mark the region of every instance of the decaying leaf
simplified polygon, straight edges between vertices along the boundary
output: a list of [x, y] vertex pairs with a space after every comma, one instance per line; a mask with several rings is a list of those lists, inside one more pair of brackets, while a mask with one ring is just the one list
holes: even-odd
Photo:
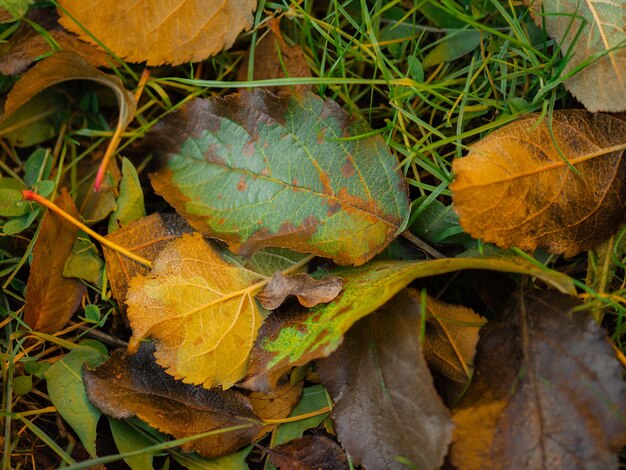
[[288, 277], [277, 271], [267, 285], [256, 297], [266, 309], [273, 310], [279, 307], [289, 295], [295, 295], [302, 306], [313, 307], [321, 303], [326, 303], [331, 301], [341, 292], [343, 284], [343, 280], [335, 276], [327, 276], [321, 279], [316, 279], [305, 273], [296, 274]]
[[564, 81], [565, 87], [590, 111], [622, 112], [626, 110], [626, 28], [624, 18], [624, 4], [620, 2], [593, 0], [523, 0], [530, 9], [533, 17], [539, 27], [544, 27], [560, 47], [564, 56], [568, 56], [567, 63], [562, 72], [562, 76], [570, 74], [591, 60], [591, 64]]
[[[255, 415], [264, 420], [276, 420], [288, 417], [298, 402], [302, 394], [303, 386], [303, 381], [292, 384], [287, 381], [285, 381], [267, 393], [257, 392], [251, 392], [248, 397]], [[276, 428], [278, 424], [269, 424], [262, 428], [257, 437], [259, 439], [264, 435]]]
[[[174, 214], [164, 214], [154, 213], [125, 226], [106, 237], [111, 241], [150, 261], [154, 261], [159, 253], [163, 250], [167, 243], [185, 233], [190, 233], [191, 229], [180, 217]], [[118, 301], [118, 306], [123, 306], [130, 279], [139, 274], [145, 274], [150, 270], [138, 263], [103, 245], [102, 247], [106, 263], [107, 276], [110, 283], [114, 298]]]
[[404, 289], [399, 293], [378, 312], [359, 321], [347, 334], [343, 345], [331, 356], [318, 362], [317, 367], [321, 379], [335, 401], [332, 416], [339, 441], [349, 454], [354, 464], [374, 469], [400, 468], [399, 459], [421, 469], [436, 469], [443, 463], [452, 434], [452, 424], [450, 413], [437, 394], [420, 346], [421, 310], [418, 300]]
[[178, 64], [201, 61], [231, 46], [241, 31], [250, 27], [253, 20], [252, 13], [256, 7], [256, 0], [237, 0], [202, 2], [191, 0], [140, 0], [133, 2], [119, 2], [115, 0], [100, 0], [93, 2], [86, 9], [83, 0], [59, 0], [58, 4], [61, 17], [60, 22], [64, 27], [77, 34], [85, 41], [95, 43], [87, 31], [100, 40], [117, 55], [131, 62], [145, 62], [149, 65]]
[[313, 435], [308, 435], [281, 445], [269, 450], [269, 458], [271, 463], [281, 470], [317, 470], [321, 469], [346, 470], [350, 468], [346, 454], [334, 441], [325, 436]]
[[[260, 80], [289, 77], [311, 77], [311, 71], [308, 66], [302, 49], [299, 45], [289, 46], [282, 36], [280, 29], [280, 20], [272, 19], [268, 21], [269, 32], [255, 45], [254, 53], [252, 80]], [[248, 81], [248, 75], [250, 55], [250, 50], [243, 59], [237, 75], [237, 81]], [[268, 87], [267, 89], [275, 93], [283, 89], [290, 89], [289, 85], [282, 87]], [[296, 91], [310, 89], [310, 85], [295, 86]]]
[[576, 293], [571, 278], [560, 273], [540, 268], [518, 256], [505, 257], [465, 258], [459, 257], [416, 262], [394, 261], [377, 261], [358, 268], [344, 268], [331, 272], [345, 280], [343, 293], [329, 303], [316, 306], [309, 310], [300, 312], [276, 312], [268, 317], [261, 328], [251, 356], [248, 374], [244, 382], [238, 385], [255, 390], [270, 390], [280, 377], [293, 366], [303, 365], [315, 359], [326, 357], [341, 344], [343, 336], [356, 321], [377, 309], [415, 279], [467, 269], [481, 269], [528, 274], [537, 277], [567, 293]]
[[552, 252], [572, 256], [599, 243], [616, 231], [624, 219], [626, 202], [626, 161], [623, 157], [626, 146], [626, 122], [612, 116], [576, 110], [555, 111], [551, 122], [554, 140], [551, 135], [548, 119], [538, 122], [538, 116], [531, 115], [494, 132], [473, 146], [468, 156], [454, 161], [453, 169], [457, 179], [451, 184], [455, 209], [460, 216], [461, 225], [471, 235], [502, 247], [516, 246], [531, 251], [540, 246]]
[[579, 303], [575, 298], [548, 291], [525, 291], [516, 299], [510, 312], [503, 320], [490, 322], [481, 333], [476, 362], [476, 374], [468, 391], [454, 411], [455, 430], [452, 459], [459, 469], [535, 469], [573, 468], [582, 469], [617, 468], [617, 454], [626, 441], [626, 386], [621, 376], [622, 372], [602, 329], [584, 312], [572, 313]]
[[184, 236], [168, 244], [156, 258], [151, 272], [148, 276], [138, 275], [132, 279], [126, 296], [127, 312], [135, 339], [154, 338], [157, 342], [156, 360], [171, 375], [187, 383], [200, 384], [207, 388], [220, 385], [226, 389], [242, 378], [246, 371], [248, 355], [253, 345], [262, 320], [261, 310], [253, 297], [263, 276], [225, 261], [198, 233]]
[[182, 446], [184, 450], [197, 451], [202, 455], [212, 458], [229, 454], [250, 443], [262, 424], [253, 413], [248, 400], [242, 395], [233, 391], [211, 390], [186, 384], [175, 380], [156, 365], [153, 355], [154, 346], [145, 342], [137, 353], [129, 356], [122, 350], [113, 351], [110, 360], [94, 370], [84, 369], [84, 380], [89, 399], [105, 414], [116, 419], [124, 419], [136, 416], [159, 430], [180, 438], [191, 436], [201, 433], [236, 426], [246, 426], [237, 430], [229, 431], [190, 441]]
[[[472, 376], [473, 370], [473, 362], [480, 329], [487, 321], [468, 307], [443, 303], [431, 297], [427, 297], [425, 309], [428, 315], [426, 319], [427, 324], [423, 347], [424, 355], [429, 366], [455, 382], [468, 383]], [[411, 290], [409, 294], [419, 300], [419, 294]]]
[[[48, 333], [54, 333], [61, 330], [77, 309], [81, 299], [86, 290], [85, 285], [76, 279], [66, 278], [62, 275], [65, 263], [71, 252], [79, 229], [50, 211], [44, 214], [40, 231], [33, 252], [33, 259], [26, 289], [26, 302], [24, 310], [24, 320], [33, 330]], [[54, 203], [65, 211], [75, 217], [80, 217], [71, 197], [64, 187]]]
[[153, 187], [196, 229], [210, 236], [227, 241], [234, 250], [246, 254], [267, 246], [276, 246], [332, 258], [339, 264], [362, 264], [384, 249], [404, 226], [408, 216], [408, 201], [405, 181], [398, 169], [398, 160], [389, 151], [380, 135], [351, 139], [346, 137], [369, 134], [371, 130], [363, 119], [349, 116], [336, 102], [323, 99], [311, 93], [274, 95], [261, 89], [231, 95], [225, 98], [197, 99], [156, 125], [150, 139], [155, 151], [164, 161], [162, 168], [152, 176]]
[[[38, 32], [27, 22], [22, 22], [17, 31], [13, 34], [8, 42], [0, 47], [0, 73], [7, 75], [14, 75], [22, 73], [39, 57], [51, 51], [52, 47], [43, 35]], [[45, 29], [47, 33], [58, 45], [63, 50], [75, 52], [88, 62], [97, 67], [108, 66], [107, 55], [92, 45], [81, 41], [75, 36], [66, 32], [57, 22], [58, 18], [54, 10], [47, 8], [34, 8], [26, 15], [28, 19]]]

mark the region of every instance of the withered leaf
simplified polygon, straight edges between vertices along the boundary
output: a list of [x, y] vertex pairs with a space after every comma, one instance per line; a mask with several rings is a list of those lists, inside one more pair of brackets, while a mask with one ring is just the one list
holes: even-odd
[[467, 393], [453, 411], [455, 426], [452, 460], [460, 469], [548, 469], [561, 468], [592, 469], [617, 468], [617, 454], [626, 441], [626, 385], [622, 378], [622, 372], [604, 332], [586, 312], [572, 312], [580, 304], [576, 299], [550, 291], [525, 291], [520, 294], [503, 320], [491, 322], [483, 329], [478, 347], [475, 376]]
[[[7, 75], [15, 75], [23, 72], [39, 57], [51, 51], [50, 43], [27, 22], [22, 22], [17, 31], [13, 34], [8, 42], [0, 47], [0, 73]], [[58, 23], [58, 16], [51, 8], [35, 8], [28, 12], [27, 18], [45, 29], [62, 50], [75, 52], [88, 62], [97, 67], [108, 66], [107, 55], [92, 45], [82, 41], [75, 36], [66, 32]]]
[[184, 450], [197, 451], [204, 456], [213, 458], [229, 454], [250, 443], [260, 428], [262, 424], [253, 413], [249, 402], [244, 396], [234, 391], [210, 390], [176, 381], [155, 363], [153, 355], [154, 345], [145, 342], [136, 354], [127, 356], [123, 350], [114, 350], [108, 362], [93, 370], [84, 369], [84, 381], [89, 400], [105, 414], [116, 419], [124, 419], [136, 416], [159, 430], [180, 438], [229, 427], [247, 425], [240, 429], [217, 434], [191, 441], [183, 445]]
[[308, 274], [304, 273], [295, 274], [287, 277], [280, 272], [276, 272], [267, 285], [256, 297], [266, 309], [273, 310], [279, 307], [289, 295], [295, 295], [302, 306], [313, 307], [321, 303], [326, 303], [331, 301], [341, 292], [343, 285], [343, 280], [335, 276], [327, 276], [320, 279], [315, 279]]
[[59, 0], [58, 4], [61, 17], [60, 22], [64, 27], [77, 34], [84, 40], [96, 44], [87, 31], [98, 38], [117, 55], [131, 62], [145, 62], [150, 66], [166, 64], [178, 65], [187, 62], [198, 62], [231, 47], [240, 32], [252, 25], [253, 18], [252, 13], [256, 7], [256, 0], [233, 0], [213, 2], [198, 2], [194, 0], [140, 0], [133, 2], [119, 2], [115, 0], [100, 0], [93, 2], [86, 9], [83, 0]]
[[[153, 187], [195, 228], [205, 234], [228, 242], [232, 249], [245, 255], [267, 246], [281, 247], [331, 258], [339, 264], [362, 264], [384, 249], [404, 226], [408, 219], [408, 203], [406, 185], [397, 161], [380, 135], [372, 136], [370, 127], [362, 118], [348, 115], [335, 101], [323, 99], [311, 92], [277, 95], [258, 89], [230, 95], [226, 98], [196, 99], [155, 126], [149, 139], [156, 153], [163, 161], [162, 167], [151, 178]], [[357, 140], [346, 137], [368, 135]]]
[[308, 435], [301, 438], [298, 438], [269, 450], [269, 458], [271, 463], [281, 470], [318, 470], [322, 469], [335, 470], [346, 470], [350, 468], [346, 454], [337, 443], [325, 436], [315, 435]]
[[[26, 288], [24, 315], [24, 320], [33, 330], [48, 333], [54, 333], [61, 330], [77, 309], [86, 290], [85, 285], [76, 279], [68, 278], [62, 276], [65, 263], [71, 253], [74, 242], [78, 232], [78, 228], [48, 210], [43, 217], [40, 232], [34, 246], [32, 262]], [[74, 217], [80, 217], [71, 197], [64, 187], [55, 201], [59, 207]]]
[[247, 360], [262, 321], [261, 310], [253, 296], [259, 288], [258, 283], [265, 277], [225, 261], [198, 233], [171, 241], [156, 258], [151, 272], [148, 276], [138, 275], [131, 280], [126, 298], [128, 316], [135, 339], [154, 338], [157, 344], [156, 357], [158, 363], [171, 375], [187, 383], [202, 384], [207, 388], [220, 385], [227, 389], [244, 376], [247, 366]]
[[453, 168], [456, 178], [450, 187], [453, 193], [454, 208], [459, 215], [462, 228], [473, 236], [503, 247], [515, 246], [532, 251], [538, 246], [547, 248], [551, 252], [571, 256], [596, 245], [615, 232], [624, 219], [626, 200], [626, 161], [623, 157], [626, 146], [626, 122], [612, 116], [577, 110], [555, 111], [552, 117], [553, 140], [547, 118], [538, 123], [538, 116], [530, 115], [494, 132], [473, 146], [468, 156], [454, 161]]
[[420, 346], [421, 312], [419, 302], [404, 289], [376, 313], [361, 320], [347, 333], [344, 343], [334, 354], [317, 363], [322, 383], [327, 387], [335, 403], [332, 414], [338, 439], [350, 456], [354, 464], [374, 469], [386, 469], [405, 468], [397, 459], [409, 462], [416, 468], [437, 469], [443, 462], [452, 435], [452, 424], [450, 413], [437, 394]]
[[599, 57], [563, 82], [566, 88], [590, 111], [622, 112], [626, 110], [626, 49], [624, 45], [626, 38], [626, 31], [623, 2], [591, 0], [524, 0], [525, 4], [530, 8], [533, 18], [539, 27], [545, 27], [549, 35], [553, 37], [564, 55], [569, 55], [567, 62], [561, 73], [563, 77], [597, 56]]
[[[185, 233], [190, 233], [192, 230], [181, 217], [175, 214], [164, 214], [154, 213], [129, 224], [107, 236], [109, 240], [150, 261], [154, 261], [159, 253], [163, 250], [167, 243]], [[130, 280], [136, 275], [148, 273], [149, 269], [135, 261], [103, 245], [102, 247], [106, 263], [107, 274], [114, 298], [118, 301], [118, 305], [122, 307]]]
[[[456, 382], [467, 383], [471, 379], [473, 371], [473, 361], [481, 327], [486, 323], [485, 319], [467, 307], [443, 303], [429, 296], [425, 306], [428, 315], [426, 319], [427, 324], [423, 347], [424, 355], [429, 366]], [[409, 294], [419, 300], [419, 294], [411, 289]]]
[[328, 304], [321, 304], [306, 311], [290, 312], [275, 312], [266, 319], [259, 332], [259, 336], [252, 351], [247, 378], [238, 385], [255, 390], [267, 390], [273, 387], [283, 374], [294, 366], [303, 365], [313, 360], [328, 356], [342, 343], [343, 336], [355, 322], [379, 308], [413, 280], [466, 269], [487, 269], [497, 271], [522, 273], [535, 276], [566, 293], [575, 293], [571, 278], [563, 274], [537, 266], [516, 255], [502, 257], [448, 258], [425, 261], [379, 261], [355, 268], [340, 268], [331, 273], [345, 279], [344, 291]]

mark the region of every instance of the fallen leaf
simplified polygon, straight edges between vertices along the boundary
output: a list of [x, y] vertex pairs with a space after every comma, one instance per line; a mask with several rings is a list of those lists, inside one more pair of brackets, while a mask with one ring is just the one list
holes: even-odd
[[[191, 229], [182, 218], [174, 214], [164, 214], [154, 213], [129, 224], [107, 236], [107, 239], [150, 261], [154, 261], [158, 255], [170, 241], [180, 236], [184, 233], [190, 233]], [[149, 269], [135, 261], [103, 245], [102, 247], [106, 263], [107, 277], [110, 283], [112, 292], [120, 307], [124, 305], [124, 301], [130, 280], [136, 275], [149, 273]]]
[[146, 214], [144, 203], [144, 197], [137, 172], [134, 166], [127, 158], [123, 158], [122, 163], [122, 178], [120, 184], [119, 196], [116, 201], [116, 207], [109, 220], [108, 232], [111, 233], [117, 230], [121, 227], [137, 220], [145, 216]]
[[[626, 122], [608, 115], [590, 113], [578, 110], [554, 111], [552, 118], [553, 141], [547, 119], [538, 123], [536, 114], [526, 117], [492, 133], [472, 147], [468, 156], [454, 161], [453, 169], [457, 179], [449, 186], [453, 193], [454, 207], [466, 232], [502, 247], [517, 246], [530, 252], [541, 246], [553, 253], [563, 253], [568, 257], [595, 246], [615, 232], [624, 219], [626, 200], [626, 161], [623, 157], [626, 146]], [[564, 156], [579, 174], [569, 167]]]
[[85, 232], [79, 231], [72, 247], [72, 250], [65, 263], [63, 269], [63, 277], [82, 279], [97, 286], [101, 286], [104, 263], [100, 257], [98, 250]]
[[483, 330], [478, 347], [475, 376], [469, 389], [454, 411], [455, 432], [451, 461], [461, 469], [491, 469], [618, 468], [617, 454], [626, 443], [626, 386], [622, 378], [622, 370], [602, 329], [585, 313], [572, 311], [580, 305], [576, 299], [550, 291], [525, 291], [514, 300], [513, 305], [503, 320], [490, 322]]
[[27, 11], [29, 7], [31, 0], [3, 0], [0, 6], [0, 23], [7, 23], [16, 21], [20, 19]]
[[374, 469], [402, 468], [398, 458], [415, 468], [434, 469], [442, 466], [452, 434], [452, 424], [450, 413], [437, 394], [429, 371], [423, 356], [420, 342], [421, 308], [417, 299], [404, 289], [376, 313], [361, 320], [347, 333], [344, 343], [334, 354], [316, 364], [322, 382], [328, 389], [335, 403], [332, 415], [338, 439], [355, 464]]
[[242, 395], [233, 391], [210, 390], [185, 384], [172, 378], [156, 365], [153, 354], [154, 346], [145, 342], [136, 354], [128, 356], [123, 350], [114, 350], [111, 359], [97, 369], [84, 369], [84, 381], [89, 399], [106, 415], [118, 419], [124, 419], [136, 416], [158, 430], [180, 438], [236, 426], [246, 426], [239, 429], [216, 434], [188, 442], [181, 447], [185, 450], [198, 452], [205, 457], [213, 458], [231, 453], [250, 443], [262, 424], [253, 413], [248, 400]]
[[287, 277], [280, 272], [276, 272], [267, 285], [256, 297], [266, 309], [273, 310], [279, 307], [289, 295], [295, 295], [302, 306], [313, 307], [321, 303], [326, 303], [331, 301], [341, 292], [343, 285], [343, 280], [335, 276], [327, 276], [321, 279], [314, 279], [309, 274], [301, 273]]
[[346, 454], [336, 443], [327, 437], [316, 435], [310, 435], [289, 442], [276, 447], [269, 450], [269, 458], [271, 463], [280, 469], [289, 470], [317, 470], [324, 469], [341, 470], [350, 468]]
[[[7, 75], [15, 75], [23, 73], [28, 67], [40, 57], [51, 52], [55, 52], [46, 38], [29, 23], [23, 21], [8, 42], [0, 47], [0, 73]], [[92, 45], [79, 40], [76, 36], [67, 33], [58, 23], [58, 16], [54, 10], [49, 8], [35, 8], [28, 12], [27, 18], [44, 29], [62, 50], [74, 52], [96, 67], [103, 67], [108, 66], [107, 55]]]
[[[285, 381], [266, 393], [260, 392], [252, 392], [248, 395], [254, 414], [263, 420], [278, 420], [288, 417], [298, 402], [302, 394], [303, 384], [302, 380], [292, 385], [289, 381]], [[276, 428], [279, 424], [270, 424], [263, 427], [256, 438], [259, 439]]]
[[58, 0], [60, 23], [69, 30], [79, 35], [83, 40], [95, 44], [92, 35], [101, 40], [114, 53], [129, 62], [145, 62], [150, 66], [166, 64], [177, 65], [187, 62], [198, 62], [231, 47], [240, 32], [249, 29], [253, 22], [253, 12], [256, 7], [256, 0], [232, 0], [206, 3], [193, 0], [140, 0], [130, 3], [121, 3], [115, 0], [99, 0], [86, 7], [82, 0]]
[[[544, 28], [560, 48], [567, 61], [561, 73], [561, 77], [566, 77], [569, 73], [576, 73], [563, 81], [565, 87], [590, 111], [622, 112], [626, 110], [626, 49], [623, 44], [626, 39], [626, 30], [624, 20], [624, 5], [620, 2], [593, 0], [525, 0], [524, 3], [530, 8], [533, 18], [539, 27]], [[589, 61], [592, 63], [578, 71], [574, 71]]]
[[[297, 45], [289, 46], [283, 38], [280, 29], [280, 20], [273, 18], [268, 21], [269, 30], [256, 45], [254, 49], [253, 74], [251, 79], [262, 80], [290, 77], [311, 77], [311, 71], [307, 64], [305, 56], [301, 47]], [[237, 76], [237, 81], [247, 81], [251, 49], [243, 58]], [[276, 93], [282, 89], [289, 90], [291, 86], [267, 87], [269, 91]], [[312, 88], [310, 85], [300, 85], [293, 88], [301, 91]]]
[[193, 235], [186, 235], [168, 244], [156, 258], [152, 270], [148, 276], [137, 275], [132, 279], [126, 296], [127, 312], [135, 340], [154, 338], [157, 343], [156, 357], [158, 364], [164, 367], [169, 374], [187, 383], [200, 384], [207, 388], [220, 385], [227, 389], [244, 376], [247, 366], [247, 360], [263, 318], [261, 310], [253, 297], [264, 277], [258, 274], [227, 262], [197, 233]]
[[[80, 301], [86, 290], [85, 285], [76, 279], [66, 278], [62, 275], [65, 263], [72, 252], [72, 248], [78, 232], [78, 228], [48, 210], [44, 215], [41, 225], [40, 232], [35, 244], [33, 252], [33, 259], [26, 288], [24, 315], [24, 322], [34, 330], [46, 333], [54, 333], [62, 329], [80, 305]], [[80, 217], [71, 197], [64, 187], [54, 202], [66, 212], [75, 217]]]
[[303, 365], [313, 360], [328, 356], [341, 344], [344, 335], [355, 322], [379, 308], [413, 280], [466, 269], [485, 269], [507, 272], [515, 272], [535, 276], [567, 293], [576, 293], [570, 277], [544, 268], [540, 268], [518, 256], [505, 257], [466, 258], [458, 257], [416, 262], [396, 261], [376, 261], [361, 267], [337, 269], [331, 273], [345, 279], [344, 290], [338, 297], [329, 303], [316, 306], [309, 310], [298, 312], [275, 312], [267, 318], [259, 331], [258, 337], [251, 354], [247, 377], [237, 385], [255, 390], [270, 390], [281, 376], [294, 366]]
[[[431, 367], [450, 379], [462, 383], [468, 383], [472, 376], [474, 368], [473, 361], [481, 327], [485, 324], [486, 320], [471, 309], [463, 306], [444, 303], [428, 296], [425, 307], [427, 313], [425, 338], [423, 344], [423, 350], [426, 360]], [[419, 301], [419, 293], [410, 289], [410, 294]]]
[[[140, 451], [150, 446], [154, 445], [154, 441], [135, 429], [124, 420], [118, 420], [113, 418], [109, 418], [109, 424], [112, 436], [119, 452], [123, 454], [133, 452]], [[133, 470], [138, 470], [153, 469], [153, 457], [159, 452], [148, 452], [144, 451], [136, 455], [132, 455], [124, 458], [124, 462]]]
[[234, 251], [248, 254], [266, 246], [276, 246], [332, 258], [339, 264], [362, 264], [384, 249], [404, 226], [409, 215], [406, 185], [396, 157], [390, 153], [382, 137], [378, 135], [354, 139], [347, 137], [370, 133], [371, 129], [362, 118], [349, 116], [335, 101], [322, 99], [312, 93], [275, 95], [263, 90], [232, 94], [226, 98], [196, 99], [155, 126], [148, 140], [165, 164], [151, 179], [156, 192], [162, 196], [199, 231], [227, 242]]

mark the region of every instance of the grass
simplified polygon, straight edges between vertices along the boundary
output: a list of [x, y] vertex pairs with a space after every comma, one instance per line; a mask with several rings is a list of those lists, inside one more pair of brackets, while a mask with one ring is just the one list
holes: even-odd
[[[508, 0], [408, 1], [399, 0], [259, 1], [253, 29], [241, 35], [235, 47], [199, 64], [152, 69], [134, 120], [122, 137], [116, 155], [131, 155], [143, 179], [151, 166], [150, 156], [137, 150], [142, 138], [164, 117], [194, 97], [227, 94], [242, 88], [281, 85], [312, 85], [322, 95], [336, 100], [349, 110], [366, 118], [398, 156], [410, 187], [413, 202], [410, 224], [436, 200], [450, 205], [451, 161], [465, 154], [469, 146], [492, 131], [530, 112], [548, 116], [556, 109], [579, 106], [563, 88], [560, 73], [566, 63], [553, 41], [534, 25], [521, 1]], [[41, 217], [27, 231], [0, 239], [0, 273], [3, 285], [0, 294], [0, 348], [2, 372], [3, 469], [35, 467], [35, 454], [45, 455], [51, 466], [65, 465], [76, 469], [120, 459], [120, 455], [89, 461], [73, 436], [62, 426], [51, 404], [41, 372], [84, 338], [95, 337], [115, 348], [128, 337], [105, 285], [90, 285], [83, 306], [96, 305], [101, 318], [73, 320], [66, 329], [52, 336], [31, 332], [21, 320], [28, 264]], [[112, 136], [116, 114], [109, 97], [94, 88], [78, 87], [68, 96], [73, 103], [73, 115], [62, 116], [56, 137], [47, 143], [58, 181], [69, 181], [72, 195], [87, 192], [95, 176], [97, 161]], [[624, 354], [626, 293], [624, 246], [626, 228], [622, 230], [601, 249], [568, 261], [545, 256], [543, 260], [575, 275], [584, 300], [600, 310], [613, 341]], [[285, 41], [303, 48], [313, 78], [293, 78], [233, 83], [248, 50], [264, 33], [269, 17], [281, 17]], [[2, 139], [0, 143], [0, 165], [3, 175], [23, 176], [27, 152]], [[115, 71], [130, 91], [134, 91], [144, 67], [120, 61]], [[463, 50], [464, 40], [454, 50], [454, 37], [472, 32], [479, 38], [473, 50]], [[0, 32], [0, 40], [8, 40], [16, 27], [6, 24]], [[175, 452], [172, 443], [155, 443], [151, 450]], [[163, 207], [157, 198], [149, 196], [148, 213]], [[10, 78], [0, 80], [1, 92], [6, 92], [15, 81]], [[32, 376], [32, 388], [23, 383], [22, 376]], [[428, 57], [429, 68], [421, 66]], [[586, 280], [584, 264], [589, 264]]]

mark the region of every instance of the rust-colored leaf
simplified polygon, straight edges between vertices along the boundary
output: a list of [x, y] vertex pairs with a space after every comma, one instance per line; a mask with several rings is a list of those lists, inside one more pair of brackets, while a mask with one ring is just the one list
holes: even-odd
[[[248, 397], [255, 415], [264, 420], [279, 420], [288, 417], [299, 401], [302, 394], [303, 386], [302, 380], [293, 384], [288, 381], [285, 381], [266, 393], [260, 392], [251, 392]], [[261, 429], [257, 438], [261, 438], [264, 435], [274, 430], [279, 425], [275, 424], [268, 424]]]
[[202, 2], [191, 0], [140, 0], [132, 2], [120, 2], [116, 0], [99, 0], [91, 2], [87, 9], [83, 0], [60, 0], [58, 3], [61, 16], [60, 22], [64, 27], [77, 34], [85, 41], [95, 43], [90, 35], [94, 35], [116, 54], [130, 62], [145, 62], [149, 65], [178, 64], [201, 61], [231, 47], [240, 32], [251, 27], [253, 18], [252, 13], [256, 7], [256, 0], [237, 0]]
[[482, 332], [478, 348], [475, 376], [465, 396], [454, 410], [455, 429], [451, 460], [461, 470], [556, 469], [617, 469], [617, 454], [626, 443], [626, 385], [622, 377], [622, 370], [603, 331], [586, 312], [574, 312], [581, 305], [575, 298], [549, 291], [527, 291], [520, 294], [503, 320], [488, 323]]
[[[26, 289], [24, 316], [24, 320], [33, 330], [48, 333], [54, 333], [61, 330], [77, 309], [81, 299], [86, 289], [84, 284], [75, 279], [63, 277], [62, 273], [66, 261], [70, 253], [79, 229], [50, 211], [44, 214], [40, 231], [33, 252], [33, 259]], [[80, 217], [71, 197], [64, 187], [55, 202], [63, 210], [75, 217]]]
[[[158, 255], [170, 241], [180, 236], [184, 233], [190, 233], [192, 230], [181, 217], [175, 214], [164, 214], [154, 213], [129, 224], [109, 235], [106, 238], [113, 242], [150, 261], [154, 261]], [[148, 273], [149, 269], [135, 261], [124, 256], [117, 252], [103, 245], [102, 247], [106, 263], [107, 275], [114, 297], [122, 308], [130, 280], [136, 275]]]
[[235, 391], [210, 390], [186, 384], [175, 380], [156, 365], [153, 355], [154, 346], [145, 342], [137, 353], [129, 356], [122, 350], [114, 350], [108, 362], [93, 370], [84, 369], [84, 381], [89, 399], [105, 414], [117, 419], [124, 419], [136, 416], [152, 426], [177, 438], [182, 438], [210, 431], [214, 431], [235, 426], [245, 426], [240, 429], [221, 433], [191, 441], [181, 446], [188, 451], [197, 451], [205, 457], [213, 458], [229, 454], [250, 443], [261, 427], [261, 422], [253, 413], [248, 399]]
[[329, 302], [339, 295], [343, 287], [343, 280], [335, 276], [327, 276], [321, 279], [316, 279], [305, 273], [301, 273], [286, 277], [280, 272], [276, 272], [265, 288], [256, 297], [266, 309], [271, 310], [278, 308], [288, 296], [295, 295], [302, 306], [313, 307], [321, 303], [325, 303]]
[[308, 435], [278, 446], [269, 450], [269, 458], [271, 463], [281, 470], [318, 470], [322, 469], [335, 470], [346, 470], [350, 468], [346, 454], [337, 443], [325, 436], [315, 435]]
[[530, 252], [539, 246], [547, 248], [551, 252], [572, 256], [596, 245], [615, 232], [624, 219], [626, 202], [626, 161], [623, 156], [626, 146], [626, 122], [612, 116], [576, 110], [554, 112], [551, 123], [554, 140], [547, 118], [539, 123], [536, 114], [526, 117], [496, 131], [470, 148], [469, 156], [454, 161], [453, 169], [457, 179], [450, 186], [453, 193], [454, 205], [464, 229], [473, 236], [503, 247], [517, 246]]

